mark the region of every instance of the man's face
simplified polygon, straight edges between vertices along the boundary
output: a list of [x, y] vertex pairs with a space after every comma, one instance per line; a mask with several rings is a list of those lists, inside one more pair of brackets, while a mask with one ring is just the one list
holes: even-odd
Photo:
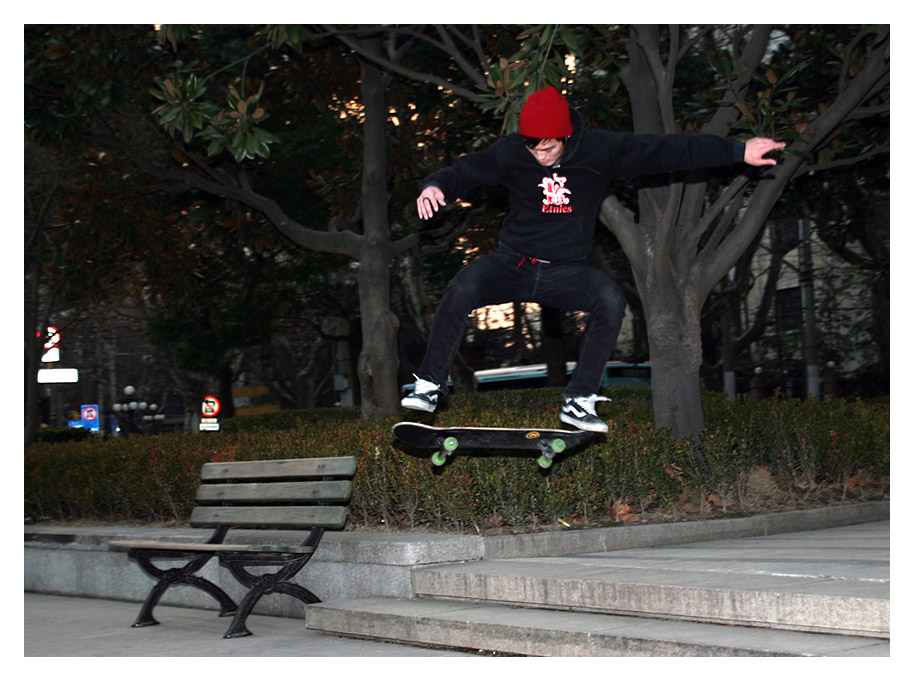
[[538, 163], [543, 166], [552, 166], [559, 160], [563, 153], [564, 149], [564, 142], [556, 139], [542, 139], [536, 147], [528, 149], [532, 155], [533, 155]]

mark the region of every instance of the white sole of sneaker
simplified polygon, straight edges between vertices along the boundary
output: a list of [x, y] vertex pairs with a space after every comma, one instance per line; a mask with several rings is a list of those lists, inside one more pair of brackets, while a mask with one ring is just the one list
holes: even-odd
[[609, 429], [605, 423], [597, 424], [586, 423], [572, 418], [561, 415], [560, 420], [564, 423], [574, 426], [581, 430], [589, 432], [599, 432], [606, 433]]
[[436, 406], [432, 406], [421, 400], [407, 398], [403, 398], [401, 402], [402, 407], [415, 410], [418, 410], [431, 413], [436, 410]]

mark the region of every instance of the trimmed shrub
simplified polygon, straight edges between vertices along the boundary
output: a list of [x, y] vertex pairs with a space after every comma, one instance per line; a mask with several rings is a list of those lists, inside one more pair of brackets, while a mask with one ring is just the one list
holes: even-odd
[[[675, 442], [668, 431], [654, 429], [649, 391], [638, 389], [612, 390], [613, 402], [602, 409], [613, 429], [585, 446], [559, 457], [549, 470], [539, 469], [533, 457], [511, 452], [459, 452], [443, 467], [433, 467], [428, 450], [413, 450], [393, 440], [390, 430], [397, 418], [363, 422], [356, 409], [327, 409], [278, 413], [228, 420], [219, 433], [173, 434], [34, 444], [25, 451], [25, 516], [35, 520], [183, 523], [189, 515], [203, 462], [355, 455], [359, 459], [350, 517], [350, 527], [419, 528], [475, 532], [629, 522], [648, 519], [673, 520], [687, 513], [745, 512], [737, 502], [747, 497], [752, 473], [762, 469], [780, 489], [812, 505], [843, 501], [865, 483], [884, 494], [889, 482], [889, 404], [836, 401], [762, 400], [740, 399], [729, 403], [719, 394], [705, 394], [707, 429], [699, 444]], [[557, 415], [558, 389], [453, 395], [443, 410], [421, 420], [431, 423], [502, 427], [560, 427]]]
[[37, 436], [37, 440], [43, 442], [56, 442], [79, 441], [89, 438], [93, 436], [89, 430], [82, 428], [64, 427], [66, 428], [45, 428], [39, 429]]

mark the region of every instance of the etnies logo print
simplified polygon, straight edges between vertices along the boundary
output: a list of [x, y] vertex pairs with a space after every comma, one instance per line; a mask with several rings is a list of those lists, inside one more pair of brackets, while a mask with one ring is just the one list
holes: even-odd
[[551, 177], [544, 177], [541, 183], [537, 185], [543, 189], [542, 213], [569, 213], [573, 212], [569, 196], [572, 192], [565, 187], [567, 177], [560, 177], [557, 173], [553, 173]]

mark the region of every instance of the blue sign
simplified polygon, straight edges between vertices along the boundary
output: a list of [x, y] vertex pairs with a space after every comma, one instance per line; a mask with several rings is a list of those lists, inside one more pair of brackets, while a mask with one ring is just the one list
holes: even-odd
[[97, 404], [93, 405], [81, 405], [81, 411], [82, 427], [88, 429], [92, 432], [97, 433], [99, 432], [99, 409]]

